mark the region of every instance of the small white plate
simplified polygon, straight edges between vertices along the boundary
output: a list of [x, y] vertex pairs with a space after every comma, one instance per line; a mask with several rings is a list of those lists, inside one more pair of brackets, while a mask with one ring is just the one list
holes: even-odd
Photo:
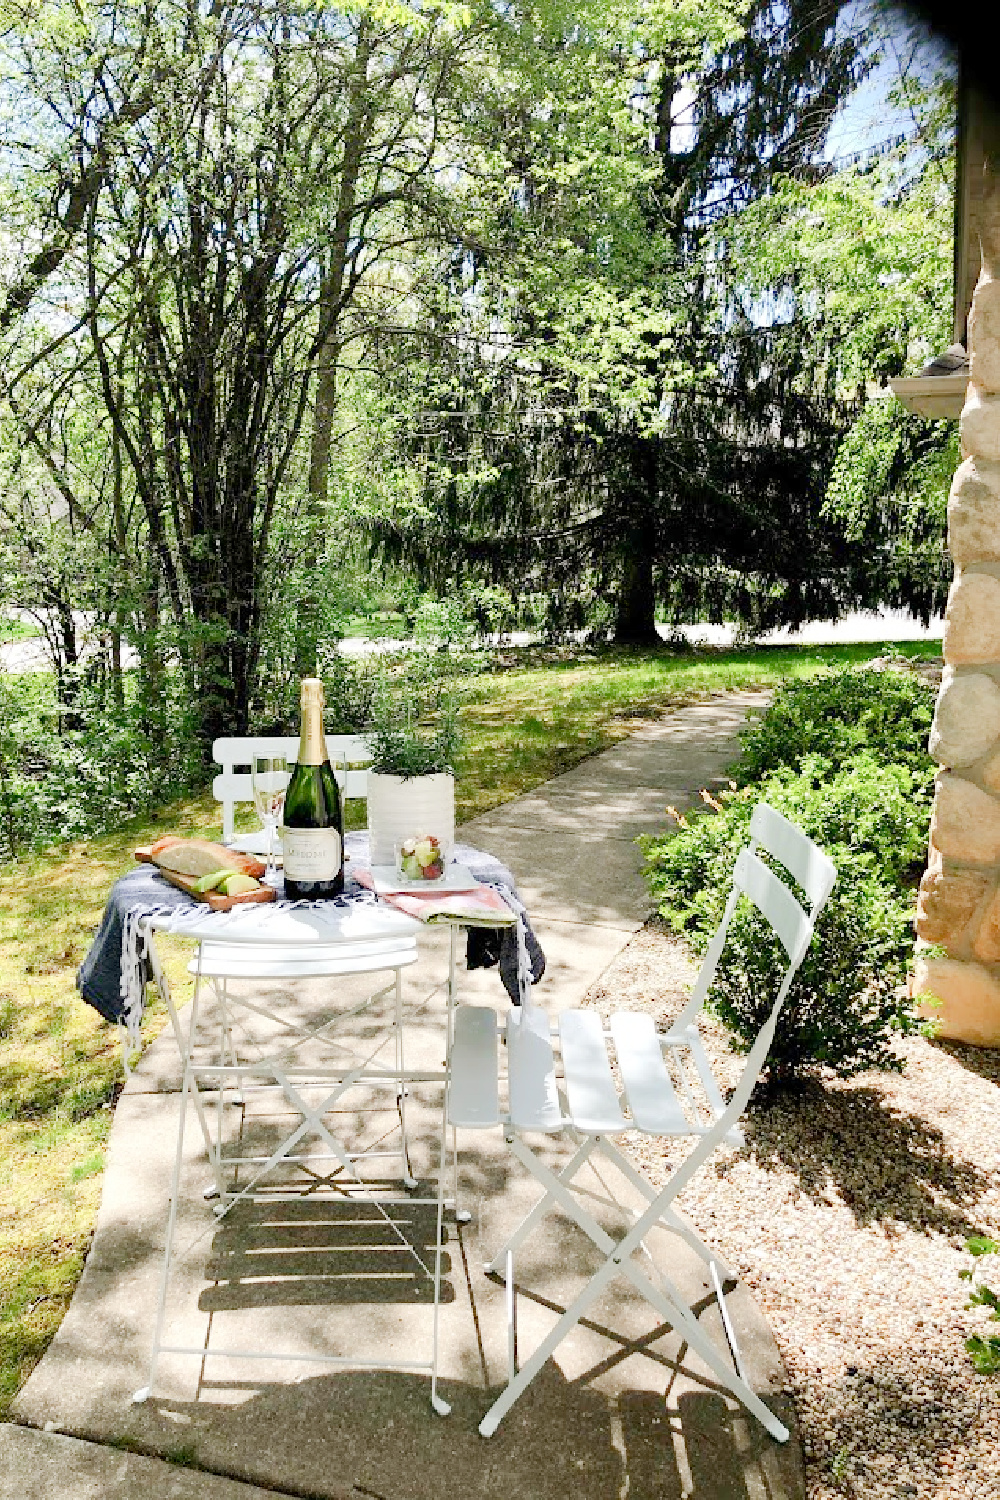
[[476, 889], [480, 884], [466, 867], [455, 862], [447, 867], [445, 875], [435, 880], [407, 880], [391, 865], [373, 866], [372, 875], [376, 894], [381, 895], [401, 892], [417, 894], [421, 892], [432, 894], [444, 891], [470, 891]]

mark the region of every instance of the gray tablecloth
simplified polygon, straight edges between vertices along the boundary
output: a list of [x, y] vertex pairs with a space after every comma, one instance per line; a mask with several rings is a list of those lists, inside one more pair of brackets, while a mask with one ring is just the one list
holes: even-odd
[[[193, 899], [166, 881], [155, 867], [144, 863], [118, 880], [112, 889], [98, 931], [76, 978], [82, 998], [110, 1022], [124, 1022], [125, 1008], [122, 993], [122, 939], [127, 914], [135, 909], [180, 908], [192, 904]], [[467, 936], [467, 968], [499, 966], [500, 979], [514, 1004], [519, 1004], [517, 928], [497, 928], [469, 928]], [[512, 873], [494, 856], [461, 843], [454, 845], [453, 856], [481, 882], [517, 897]], [[358, 897], [367, 891], [355, 878], [355, 871], [369, 867], [367, 832], [347, 833], [344, 845], [349, 856], [345, 897]], [[544, 971], [546, 961], [528, 920], [524, 917], [526, 942], [533, 984], [538, 982]]]

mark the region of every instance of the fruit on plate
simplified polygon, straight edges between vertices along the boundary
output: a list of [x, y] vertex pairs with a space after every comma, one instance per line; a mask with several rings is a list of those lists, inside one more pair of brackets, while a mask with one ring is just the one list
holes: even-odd
[[239, 872], [256, 879], [265, 873], [265, 865], [253, 856], [227, 849], [222, 845], [206, 839], [168, 836], [152, 844], [150, 852], [152, 862], [159, 867], [179, 875], [198, 879], [212, 875], [222, 870]]
[[402, 873], [410, 880], [426, 879], [431, 880], [440, 878], [444, 873], [444, 856], [437, 836], [425, 834], [418, 837], [406, 840], [400, 847], [400, 861]]

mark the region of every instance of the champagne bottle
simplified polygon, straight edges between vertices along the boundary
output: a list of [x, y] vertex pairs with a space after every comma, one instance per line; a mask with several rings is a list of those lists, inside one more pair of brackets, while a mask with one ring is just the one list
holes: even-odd
[[340, 894], [344, 889], [343, 815], [339, 788], [328, 756], [323, 727], [324, 692], [320, 679], [306, 678], [301, 683], [301, 738], [297, 763], [291, 775], [284, 802], [282, 836], [285, 890], [288, 899], [327, 899]]

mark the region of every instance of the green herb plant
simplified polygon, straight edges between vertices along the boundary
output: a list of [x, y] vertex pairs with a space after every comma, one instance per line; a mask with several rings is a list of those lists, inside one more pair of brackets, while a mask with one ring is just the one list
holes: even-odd
[[406, 676], [384, 684], [373, 700], [372, 718], [367, 732], [372, 753], [371, 771], [406, 778], [453, 772], [460, 741], [457, 699], [441, 679], [414, 674], [409, 680]]

